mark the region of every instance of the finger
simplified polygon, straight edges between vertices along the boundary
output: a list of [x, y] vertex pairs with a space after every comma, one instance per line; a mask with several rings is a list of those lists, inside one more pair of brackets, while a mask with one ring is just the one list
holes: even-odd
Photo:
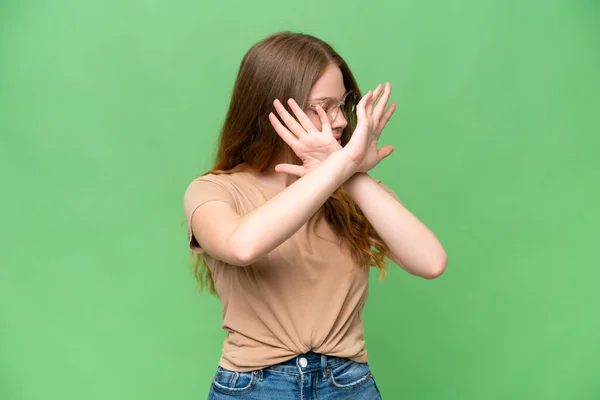
[[391, 94], [391, 85], [388, 81], [388, 83], [386, 83], [385, 88], [382, 95], [374, 109], [373, 118], [376, 123], [378, 122], [380, 118], [383, 113]]
[[278, 164], [274, 167], [277, 172], [284, 173], [291, 175], [302, 177], [306, 174], [306, 171], [304, 167], [299, 165], [289, 164]]
[[386, 145], [384, 146], [378, 150], [378, 155], [380, 160], [382, 160], [387, 157], [393, 153], [394, 149], [391, 145]]
[[396, 102], [393, 102], [384, 113], [380, 119], [378, 125], [381, 129], [382, 130], [387, 124], [396, 109]]
[[357, 117], [357, 121], [360, 125], [361, 122], [367, 122], [367, 117], [365, 109], [365, 105], [371, 97], [373, 92], [369, 91], [366, 95], [363, 96], [357, 105], [356, 110]]
[[331, 126], [329, 119], [329, 118], [323, 109], [319, 104], [316, 108], [321, 122], [321, 132], [323, 133], [330, 134], [332, 133]]
[[383, 88], [381, 84], [379, 84], [373, 92], [372, 97], [366, 105], [367, 112], [371, 115], [372, 115], [373, 109], [375, 102], [381, 93]]
[[305, 131], [306, 132], [317, 131], [314, 125], [310, 119], [299, 106], [294, 99], [289, 99], [288, 104], [294, 113], [297, 119], [300, 123]]
[[290, 132], [279, 120], [272, 111], [269, 115], [269, 119], [272, 125], [280, 137], [293, 149], [294, 149], [298, 140], [297, 136]]
[[384, 86], [380, 84], [378, 84], [378, 85], [374, 91], [373, 94], [373, 98], [372, 103], [374, 106], [379, 97], [384, 90]]
[[292, 115], [288, 112], [280, 101], [276, 99], [273, 104], [277, 112], [282, 120], [290, 131], [292, 133], [297, 137], [299, 137], [307, 132], [304, 129]]

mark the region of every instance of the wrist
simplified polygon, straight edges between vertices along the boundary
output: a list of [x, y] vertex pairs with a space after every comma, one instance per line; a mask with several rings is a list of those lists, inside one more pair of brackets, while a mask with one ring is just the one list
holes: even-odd
[[365, 172], [355, 172], [351, 177], [342, 184], [342, 188], [351, 196], [353, 191], [355, 191], [357, 187], [360, 187], [361, 183], [373, 179]]
[[338, 181], [340, 186], [342, 185], [353, 176], [357, 173], [357, 165], [345, 154], [341, 150], [330, 155], [322, 164], [329, 165], [324, 169], [329, 170], [332, 168], [337, 171]]

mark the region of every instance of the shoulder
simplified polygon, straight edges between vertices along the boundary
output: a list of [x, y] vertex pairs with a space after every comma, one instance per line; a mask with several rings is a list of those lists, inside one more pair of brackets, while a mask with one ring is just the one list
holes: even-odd
[[197, 208], [205, 203], [213, 201], [221, 201], [233, 205], [234, 203], [232, 193], [232, 189], [229, 176], [225, 174], [207, 174], [196, 178], [191, 181], [185, 191], [184, 196], [184, 208], [187, 214], [191, 214]]
[[211, 173], [200, 176], [192, 180], [188, 187], [187, 191], [199, 188], [205, 190], [215, 190], [219, 187], [230, 192], [242, 191], [247, 187], [253, 187], [253, 181], [249, 179], [246, 173], [242, 172], [236, 172], [232, 173], [224, 173], [220, 174]]
[[193, 186], [202, 185], [208, 183], [217, 185], [222, 186], [226, 186], [231, 180], [230, 174], [218, 174], [210, 173], [208, 174], [202, 175], [192, 180], [189, 186]]
[[235, 172], [231, 173], [216, 174], [212, 173], [203, 175], [194, 179], [187, 188], [184, 195], [184, 202], [186, 209], [195, 208], [200, 205], [209, 201], [223, 201], [239, 208], [238, 206], [249, 202], [254, 203], [256, 198], [261, 198], [262, 192], [247, 172]]

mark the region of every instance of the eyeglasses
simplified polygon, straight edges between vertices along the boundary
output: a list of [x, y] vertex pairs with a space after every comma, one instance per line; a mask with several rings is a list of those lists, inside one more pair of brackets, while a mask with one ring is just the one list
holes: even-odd
[[310, 101], [310, 99], [307, 108], [315, 110], [317, 105], [321, 106], [328, 116], [330, 122], [334, 122], [340, 109], [345, 118], [349, 118], [355, 110], [357, 97], [355, 93], [350, 90], [343, 95], [342, 99], [332, 98], [326, 98]]

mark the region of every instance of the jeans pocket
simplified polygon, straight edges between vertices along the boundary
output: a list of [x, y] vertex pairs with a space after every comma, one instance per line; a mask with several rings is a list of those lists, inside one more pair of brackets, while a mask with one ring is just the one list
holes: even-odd
[[218, 368], [212, 383], [213, 389], [219, 392], [230, 395], [243, 395], [251, 392], [255, 389], [257, 381], [256, 374], [255, 372], [241, 372], [231, 371], [218, 366]]
[[366, 363], [359, 363], [350, 360], [341, 364], [327, 368], [329, 385], [336, 389], [343, 390], [351, 390], [362, 386], [367, 383], [373, 382], [372, 375], [369, 365]]

